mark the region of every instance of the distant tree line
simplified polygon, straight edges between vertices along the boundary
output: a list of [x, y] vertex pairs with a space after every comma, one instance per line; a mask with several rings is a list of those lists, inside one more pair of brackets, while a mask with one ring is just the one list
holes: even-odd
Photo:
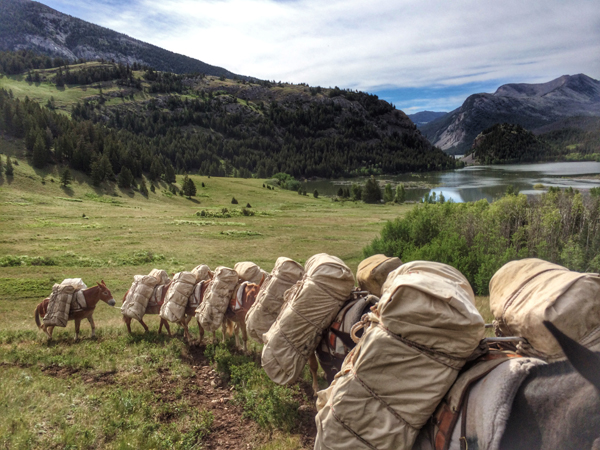
[[17, 75], [32, 70], [54, 68], [64, 66], [70, 62], [60, 57], [51, 58], [53, 57], [38, 54], [28, 50], [21, 50], [16, 52], [8, 51], [4, 51], [0, 52], [0, 72], [10, 75]]

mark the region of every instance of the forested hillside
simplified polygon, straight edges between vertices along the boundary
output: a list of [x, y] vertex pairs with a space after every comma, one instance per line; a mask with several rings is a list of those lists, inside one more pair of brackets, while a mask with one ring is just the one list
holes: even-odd
[[475, 140], [472, 148], [474, 158], [479, 162], [483, 164], [489, 164], [515, 162], [529, 162], [543, 159], [550, 152], [550, 146], [541, 139], [539, 139], [532, 133], [521, 126], [512, 124], [502, 123], [493, 126], [483, 131]]
[[[59, 162], [93, 175], [98, 182], [110, 179], [125, 167], [137, 177], [146, 172], [152, 180], [161, 177], [171, 179], [176, 171], [217, 176], [267, 177], [283, 171], [297, 177], [331, 177], [447, 169], [455, 166], [454, 160], [431, 146], [405, 114], [373, 95], [345, 90], [313, 88], [303, 85], [235, 80], [198, 74], [187, 75], [159, 72], [147, 67], [95, 62], [68, 66], [46, 61], [43, 69], [28, 69], [41, 63], [27, 52], [0, 54], [0, 67], [15, 67], [20, 56], [24, 73], [0, 79], [0, 85], [11, 88], [0, 93], [2, 113], [1, 129], [9, 135], [24, 139], [37, 167]], [[54, 94], [44, 102], [48, 92]]]
[[475, 161], [484, 164], [510, 163], [544, 161], [571, 160], [600, 160], [600, 118], [589, 117], [587, 118], [577, 118], [576, 123], [537, 135], [518, 125], [504, 123], [495, 125], [485, 130], [477, 136], [471, 149]]

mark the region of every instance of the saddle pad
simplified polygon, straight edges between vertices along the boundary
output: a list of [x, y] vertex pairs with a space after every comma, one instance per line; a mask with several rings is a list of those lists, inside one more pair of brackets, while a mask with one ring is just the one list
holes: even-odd
[[[504, 433], [510, 414], [513, 402], [519, 387], [535, 366], [547, 364], [539, 358], [515, 358], [504, 362], [472, 387], [469, 399], [467, 413], [467, 441], [470, 447], [482, 450], [499, 450], [501, 439]], [[461, 419], [459, 419], [453, 433], [449, 450], [460, 450], [459, 442], [461, 429]]]

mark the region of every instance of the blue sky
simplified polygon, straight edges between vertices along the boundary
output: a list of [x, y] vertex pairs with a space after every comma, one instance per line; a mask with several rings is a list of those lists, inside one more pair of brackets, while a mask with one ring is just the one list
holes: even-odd
[[536, 83], [549, 81], [562, 75], [582, 73], [600, 80], [600, 8], [597, 0], [369, 0], [128, 0], [42, 0], [41, 2], [64, 13], [104, 26], [158, 46], [226, 68], [232, 72], [264, 79], [362, 90], [379, 95], [409, 114], [423, 110], [448, 111], [459, 107], [469, 94], [481, 92], [494, 92], [500, 85], [513, 82]]

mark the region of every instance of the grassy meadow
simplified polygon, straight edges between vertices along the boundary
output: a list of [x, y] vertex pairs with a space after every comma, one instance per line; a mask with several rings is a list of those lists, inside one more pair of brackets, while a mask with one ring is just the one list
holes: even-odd
[[82, 323], [82, 341], [75, 343], [73, 322], [64, 329], [56, 329], [51, 345], [36, 327], [32, 316], [35, 306], [50, 293], [53, 283], [79, 276], [89, 285], [104, 279], [119, 305], [135, 274], [146, 274], [154, 267], [173, 272], [191, 269], [199, 264], [234, 266], [235, 262], [249, 260], [270, 271], [279, 256], [288, 256], [302, 263], [313, 254], [324, 252], [339, 256], [355, 271], [365, 245], [378, 236], [385, 221], [407, 213], [411, 205], [371, 205], [298, 195], [292, 191], [264, 189], [262, 180], [191, 176], [199, 191], [193, 199], [171, 194], [164, 183], [146, 198], [135, 190], [121, 190], [113, 184], [94, 188], [83, 174], [74, 173], [75, 181], [68, 187], [60, 186], [60, 168], [37, 170], [28, 165], [21, 143], [0, 139], [0, 149], [3, 165], [7, 154], [17, 161], [13, 177], [0, 176], [0, 365], [2, 369], [0, 396], [0, 446], [9, 449], [50, 448], [162, 448], [211, 449], [224, 448], [291, 449], [312, 448], [314, 407], [308, 373], [297, 387], [279, 387], [270, 382], [257, 363], [260, 347], [253, 343], [247, 356], [235, 350], [231, 344], [187, 345], [180, 329], [173, 325], [174, 339], [157, 334], [158, 317], [146, 316], [151, 332], [145, 335], [140, 325], [133, 323], [134, 336], [127, 335], [119, 310], [100, 303], [96, 310], [97, 340], [91, 340], [88, 322]]

